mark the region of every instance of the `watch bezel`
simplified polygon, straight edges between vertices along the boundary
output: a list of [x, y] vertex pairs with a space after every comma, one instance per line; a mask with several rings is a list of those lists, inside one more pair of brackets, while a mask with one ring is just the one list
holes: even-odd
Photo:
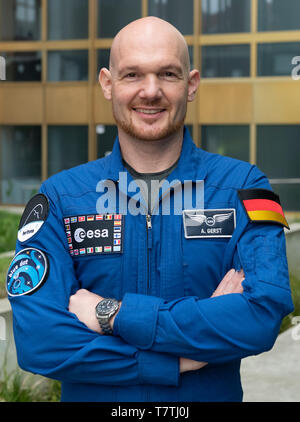
[[[118, 310], [119, 306], [119, 302], [116, 299], [112, 298], [106, 298], [99, 301], [99, 302], [96, 306], [96, 316], [99, 318], [103, 318], [110, 317], [111, 313], [112, 315]], [[108, 301], [113, 302], [110, 308], [110, 309], [105, 312], [104, 311], [99, 309], [100, 307], [101, 309], [101, 304], [103, 307], [103, 303]]]

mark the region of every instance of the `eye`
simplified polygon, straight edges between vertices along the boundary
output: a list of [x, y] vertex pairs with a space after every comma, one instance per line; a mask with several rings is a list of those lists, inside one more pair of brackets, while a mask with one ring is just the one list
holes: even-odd
[[129, 72], [131, 73], [128, 73], [125, 77], [129, 79], [132, 79], [136, 77], [138, 75], [134, 72]]
[[168, 79], [175, 79], [177, 77], [175, 73], [171, 71], [164, 71], [159, 75], [163, 78]]

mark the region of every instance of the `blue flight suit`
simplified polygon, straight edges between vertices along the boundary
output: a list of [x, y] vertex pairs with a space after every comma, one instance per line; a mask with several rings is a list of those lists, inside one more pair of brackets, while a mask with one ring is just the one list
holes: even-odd
[[[147, 218], [144, 213], [124, 215], [123, 246], [119, 253], [71, 255], [64, 221], [71, 216], [99, 215], [96, 204], [104, 193], [99, 191], [99, 181], [108, 180], [115, 184], [118, 193], [119, 173], [128, 171], [124, 167], [117, 138], [112, 152], [109, 156], [54, 175], [42, 184], [41, 191], [50, 201], [49, 215], [38, 233], [24, 242], [17, 241], [16, 252], [29, 247], [42, 251], [47, 257], [49, 265], [48, 279], [30, 295], [9, 296], [13, 311], [14, 332], [19, 366], [25, 370], [62, 381], [62, 401], [99, 401], [110, 402], [133, 401], [165, 402], [178, 401], [241, 401], [243, 393], [240, 378], [240, 363], [242, 358], [271, 349], [278, 334], [282, 318], [293, 310], [290, 288], [283, 227], [271, 222], [257, 224], [250, 221], [237, 193], [239, 189], [271, 189], [266, 177], [252, 164], [206, 152], [195, 146], [186, 127], [180, 159], [176, 168], [169, 176], [168, 180], [191, 181], [204, 180], [204, 208], [208, 210], [236, 210], [236, 225], [231, 237], [187, 238], [184, 233], [183, 215], [154, 213], [151, 218], [151, 226], [146, 224]], [[68, 310], [69, 298], [81, 287], [105, 297], [113, 297], [123, 302], [115, 321], [112, 336], [100, 335], [88, 328]], [[243, 292], [210, 298], [227, 271], [232, 267], [244, 270]], [[203, 369], [179, 374], [179, 356], [209, 363]], [[134, 194], [127, 192], [127, 200], [132, 199]], [[135, 183], [128, 172], [128, 183]], [[161, 209], [164, 198], [157, 205]]]

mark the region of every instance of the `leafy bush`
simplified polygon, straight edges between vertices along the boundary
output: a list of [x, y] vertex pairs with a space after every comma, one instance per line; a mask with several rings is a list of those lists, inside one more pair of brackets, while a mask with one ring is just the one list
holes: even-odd
[[6, 297], [7, 297], [7, 295], [5, 285], [7, 271], [12, 258], [0, 258], [0, 299]]
[[294, 305], [294, 311], [290, 314], [285, 317], [281, 325], [280, 332], [284, 331], [292, 326], [291, 322], [293, 317], [295, 316], [299, 316], [300, 314], [300, 279], [294, 275], [292, 273], [290, 276], [290, 283], [292, 295], [292, 297]]
[[15, 246], [17, 237], [17, 233], [20, 219], [20, 215], [11, 213], [4, 211], [0, 211], [0, 253], [10, 251], [15, 249]]
[[61, 385], [59, 381], [50, 380], [39, 376], [23, 373], [19, 369], [10, 374], [7, 374], [4, 368], [4, 377], [3, 381], [0, 381], [0, 402], [56, 402], [60, 401]]

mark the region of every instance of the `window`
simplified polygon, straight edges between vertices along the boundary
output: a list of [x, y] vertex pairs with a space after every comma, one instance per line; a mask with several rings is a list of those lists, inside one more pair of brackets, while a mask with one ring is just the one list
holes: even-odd
[[291, 181], [285, 184], [283, 180], [281, 183], [276, 183], [276, 181], [271, 181], [272, 188], [276, 194], [280, 196], [280, 201], [284, 211], [289, 211], [300, 212], [300, 183], [295, 183]]
[[189, 55], [190, 59], [190, 66], [191, 70], [194, 69], [194, 50], [192, 46], [188, 46]]
[[52, 0], [48, 2], [48, 40], [60, 40], [75, 39], [88, 38], [88, 1], [84, 0]]
[[84, 50], [65, 50], [61, 51], [48, 51], [48, 81], [88, 81], [88, 51]]
[[271, 178], [300, 178], [300, 168], [299, 164], [300, 150], [300, 125], [260, 125], [257, 129], [257, 162], [259, 167]]
[[5, 58], [6, 64], [6, 80], [9, 81], [19, 82], [30, 81], [41, 81], [41, 52], [3, 52], [0, 55]]
[[38, 192], [41, 182], [41, 126], [0, 126], [0, 189], [1, 203], [8, 204], [25, 204], [34, 194]]
[[201, 130], [202, 138], [202, 148], [210, 152], [219, 154], [246, 161], [249, 161], [249, 125], [209, 125], [207, 126], [202, 126]]
[[115, 139], [118, 134], [116, 125], [97, 125], [96, 127], [97, 141], [97, 157], [100, 158], [104, 157], [110, 154], [112, 150]]
[[100, 49], [99, 51], [98, 49], [97, 62], [97, 78], [102, 67], [110, 68], [109, 67], [110, 49]]
[[257, 165], [266, 175], [269, 178], [275, 192], [279, 194], [284, 209], [293, 211], [300, 210], [300, 169], [299, 165], [300, 149], [300, 125], [261, 125], [257, 127]]
[[300, 30], [300, 22], [299, 18], [300, 12], [300, 4], [299, 0], [258, 0], [258, 31], [296, 30]]
[[233, 77], [247, 77], [250, 73], [250, 45], [217, 45], [215, 46], [202, 46], [202, 69], [201, 73], [204, 78]]
[[169, 22], [177, 28], [183, 35], [193, 34], [193, 0], [149, 0], [148, 3], [148, 16], [156, 16], [161, 18]]
[[48, 7], [48, 11], [47, 15], [48, 19], [48, 39], [51, 40], [80, 39], [88, 38], [88, 0], [51, 0], [47, 2]]
[[15, 1], [0, 0], [0, 41], [20, 41], [41, 40], [41, 0], [13, 0]]
[[48, 175], [50, 176], [63, 170], [68, 169], [88, 161], [88, 126], [48, 126]]
[[217, 33], [225, 33], [248, 32], [250, 31], [250, 16], [251, 0], [202, 0], [202, 33], [210, 34]]
[[294, 56], [299, 56], [300, 50], [300, 42], [289, 42], [287, 43], [267, 43], [258, 45], [258, 67], [257, 72], [258, 76], [291, 76], [292, 71], [295, 66], [291, 63]]
[[132, 21], [136, 19], [141, 18], [141, 0], [98, 0], [98, 17], [97, 21], [98, 25], [98, 37], [107, 38], [112, 38], [126, 25]]

